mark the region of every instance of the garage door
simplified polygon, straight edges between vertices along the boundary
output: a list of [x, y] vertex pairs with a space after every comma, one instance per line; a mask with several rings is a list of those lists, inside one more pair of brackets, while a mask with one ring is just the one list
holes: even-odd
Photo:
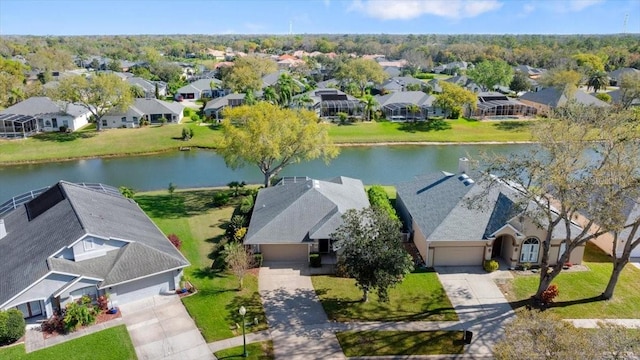
[[484, 247], [480, 246], [481, 247], [434, 247], [434, 266], [459, 266], [478, 265], [482, 265], [484, 257]]
[[116, 286], [114, 299], [121, 305], [133, 301], [134, 301], [161, 294], [175, 289], [173, 277], [173, 272], [171, 272], [162, 274], [120, 285]]
[[263, 261], [296, 262], [308, 262], [308, 244], [287, 244], [285, 245], [261, 245], [260, 248], [263, 257]]

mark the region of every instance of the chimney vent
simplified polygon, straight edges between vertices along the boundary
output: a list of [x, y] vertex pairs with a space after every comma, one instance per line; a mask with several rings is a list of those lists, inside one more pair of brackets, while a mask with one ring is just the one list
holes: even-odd
[[0, 219], [0, 239], [6, 237], [7, 233], [4, 221], [4, 219]]
[[470, 164], [470, 160], [468, 158], [464, 157], [460, 158], [459, 157], [458, 172], [459, 173], [468, 173], [470, 169], [469, 168]]

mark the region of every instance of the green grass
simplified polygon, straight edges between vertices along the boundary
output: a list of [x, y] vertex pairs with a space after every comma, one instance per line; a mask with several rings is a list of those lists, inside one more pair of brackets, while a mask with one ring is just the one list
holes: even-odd
[[[564, 318], [640, 318], [640, 270], [630, 264], [626, 266], [621, 275], [612, 300], [604, 301], [597, 298], [605, 290], [612, 269], [612, 265], [608, 256], [594, 245], [588, 244], [585, 250], [584, 263], [590, 271], [578, 272], [561, 272], [553, 282], [559, 286], [559, 295], [549, 310]], [[538, 275], [517, 275], [510, 285], [507, 296], [514, 307], [520, 306], [535, 293], [539, 280]]]
[[456, 331], [351, 331], [347, 332], [340, 332], [336, 334], [344, 353], [347, 357], [364, 356], [407, 355], [427, 355], [450, 354], [459, 354], [463, 353], [464, 349], [462, 332]]
[[244, 305], [247, 310], [247, 315], [250, 319], [259, 318], [259, 324], [251, 326], [247, 331], [259, 331], [267, 328], [261, 300], [258, 293], [257, 276], [248, 274], [244, 280], [244, 288], [238, 291], [239, 283], [236, 277], [213, 267], [214, 259], [212, 252], [224, 233], [224, 229], [233, 212], [233, 206], [215, 207], [212, 203], [214, 193], [221, 190], [176, 191], [172, 198], [166, 191], [136, 194], [135, 199], [165, 234], [175, 233], [182, 241], [181, 251], [191, 264], [185, 271], [185, 275], [198, 290], [197, 294], [182, 299], [187, 310], [194, 319], [207, 342], [229, 338], [241, 334], [234, 326], [242, 321], [237, 309]]
[[406, 276], [403, 282], [389, 291], [389, 303], [380, 302], [375, 293], [370, 294], [369, 301], [365, 303], [361, 301], [362, 293], [355, 285], [355, 280], [330, 276], [312, 276], [312, 283], [329, 318], [338, 321], [450, 321], [459, 320], [435, 272], [416, 272]]
[[463, 119], [456, 120], [435, 120], [429, 123], [421, 122], [416, 124], [408, 123], [376, 122], [358, 123], [347, 125], [330, 125], [329, 134], [335, 143], [370, 143], [393, 142], [484, 142], [493, 141], [497, 142], [520, 141], [531, 141], [531, 135], [529, 129], [531, 121], [479, 121]]
[[266, 341], [257, 343], [247, 344], [248, 357], [246, 358], [242, 357], [243, 350], [243, 346], [240, 346], [219, 351], [213, 354], [220, 360], [227, 359], [238, 359], [261, 360], [270, 360], [275, 358], [273, 352], [273, 345], [272, 341]]
[[23, 344], [1, 349], [0, 350], [0, 359], [25, 360], [49, 360], [53, 359], [96, 360], [122, 360], [137, 359], [135, 351], [125, 325], [121, 325], [88, 335], [63, 343], [27, 354]]
[[[387, 195], [392, 202], [396, 200], [397, 196], [397, 192], [395, 186], [391, 185], [379, 185], [386, 191]], [[365, 185], [365, 191], [368, 191], [369, 189], [372, 185]]]
[[[28, 162], [39, 162], [94, 157], [120, 156], [177, 150], [182, 146], [187, 146], [216, 149], [221, 138], [221, 133], [217, 126], [200, 126], [186, 119], [182, 125], [151, 126], [135, 129], [107, 129], [98, 133], [92, 125], [73, 133], [45, 133], [23, 140], [0, 140], [0, 164]], [[529, 121], [477, 121], [461, 119], [436, 121], [429, 123], [409, 124], [385, 122], [359, 123], [348, 125], [328, 125], [331, 138], [337, 143], [418, 142], [422, 141], [445, 142], [519, 141], [530, 140]], [[182, 127], [190, 127], [194, 129], [194, 136], [188, 143], [181, 140]]]

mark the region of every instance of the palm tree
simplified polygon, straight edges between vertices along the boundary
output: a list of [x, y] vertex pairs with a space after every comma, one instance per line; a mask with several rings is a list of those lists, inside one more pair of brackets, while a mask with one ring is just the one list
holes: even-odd
[[211, 80], [209, 84], [210, 86], [211, 94], [211, 98], [215, 97], [213, 96], [214, 90], [217, 90], [218, 88], [218, 84], [213, 80]]
[[297, 107], [299, 108], [303, 108], [308, 109], [310, 104], [314, 103], [313, 102], [313, 101], [308, 94], [304, 94], [294, 98], [294, 102]]
[[421, 112], [421, 108], [417, 105], [415, 104], [411, 104], [407, 106], [407, 110], [412, 116], [413, 122], [416, 122], [417, 120], [418, 119], [414, 116], [417, 114]]
[[602, 71], [595, 71], [590, 74], [587, 83], [587, 90], [592, 87], [596, 93], [601, 89], [605, 89], [609, 81], [609, 78], [606, 72]]
[[294, 80], [290, 75], [286, 73], [282, 73], [279, 78], [276, 84], [276, 88], [281, 107], [289, 107], [291, 103], [293, 96], [296, 92], [297, 85], [295, 84]]
[[264, 100], [272, 104], [278, 104], [278, 96], [275, 89], [271, 86], [269, 86], [265, 88], [263, 92], [263, 96]]
[[375, 97], [370, 94], [365, 94], [362, 99], [361, 101], [363, 105], [364, 109], [364, 114], [367, 120], [371, 121], [372, 114], [378, 104], [378, 103], [375, 98]]

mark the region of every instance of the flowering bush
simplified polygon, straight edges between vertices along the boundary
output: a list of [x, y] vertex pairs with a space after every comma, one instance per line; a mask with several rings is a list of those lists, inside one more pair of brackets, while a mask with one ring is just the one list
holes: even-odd
[[178, 236], [174, 234], [169, 234], [168, 237], [169, 241], [178, 249], [180, 249], [181, 245], [181, 241]]
[[559, 290], [557, 286], [558, 285], [552, 284], [542, 293], [541, 297], [543, 302], [546, 304], [552, 303], [554, 300], [559, 294]]

